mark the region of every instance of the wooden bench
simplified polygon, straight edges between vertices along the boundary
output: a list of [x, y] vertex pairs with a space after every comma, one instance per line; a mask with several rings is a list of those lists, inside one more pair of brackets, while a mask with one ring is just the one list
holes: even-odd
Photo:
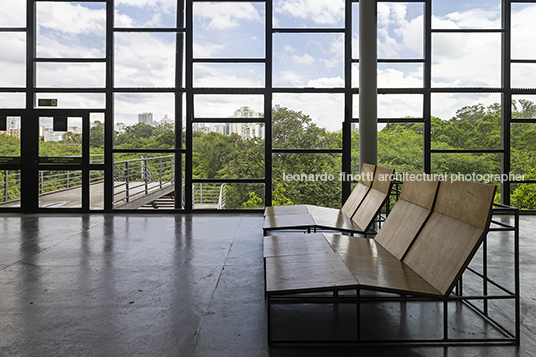
[[344, 290], [355, 290], [358, 299], [362, 290], [400, 294], [404, 296], [420, 296], [438, 299], [446, 299], [466, 268], [487, 233], [490, 222], [495, 186], [462, 181], [404, 181], [401, 197], [375, 238], [371, 239], [324, 233], [310, 234], [305, 240], [303, 235], [292, 235], [270, 236], [264, 238], [264, 252], [269, 331], [272, 300], [290, 294], [303, 293], [330, 292], [337, 293]]
[[[376, 215], [388, 197], [392, 184], [393, 169], [383, 167], [364, 164], [360, 180], [352, 192], [342, 209], [335, 209], [310, 205], [288, 206], [268, 207], [265, 212], [265, 218], [263, 226], [264, 233], [276, 230], [303, 229], [309, 232], [313, 229], [327, 229], [355, 233], [363, 233], [367, 231], [373, 222]], [[367, 179], [370, 175], [374, 177], [372, 183]]]

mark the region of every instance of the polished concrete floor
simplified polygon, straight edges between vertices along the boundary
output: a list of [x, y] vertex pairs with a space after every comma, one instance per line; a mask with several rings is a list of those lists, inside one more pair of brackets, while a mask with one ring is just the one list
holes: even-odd
[[[266, 317], [263, 292], [262, 239], [263, 216], [250, 214], [234, 215], [26, 215], [4, 214], [0, 216], [0, 356], [320, 356], [536, 356], [536, 217], [521, 217], [521, 346], [449, 347], [299, 346], [269, 347], [266, 338]], [[404, 318], [400, 318], [400, 304], [390, 304], [365, 310], [364, 328], [370, 334], [395, 336], [399, 333], [432, 333], [437, 327], [440, 308], [434, 305], [417, 304], [403, 311]], [[277, 311], [281, 334], [306, 336], [318, 330], [331, 333], [352, 331], [351, 323], [332, 321], [353, 313], [352, 307], [342, 306], [334, 319], [334, 306], [324, 305], [311, 314], [310, 307], [283, 306]], [[499, 237], [499, 243], [490, 245], [491, 254], [504, 265], [495, 271], [504, 280], [511, 280], [511, 272], [508, 268], [508, 241]], [[480, 327], [479, 319], [470, 314], [454, 309], [452, 318], [463, 324], [451, 324], [453, 333], [468, 334]], [[507, 307], [501, 318], [508, 324], [511, 314]]]

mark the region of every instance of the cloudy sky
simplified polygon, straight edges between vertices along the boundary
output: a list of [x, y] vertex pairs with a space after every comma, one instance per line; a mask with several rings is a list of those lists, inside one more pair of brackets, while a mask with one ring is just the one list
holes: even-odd
[[[263, 3], [214, 3], [200, 2], [194, 4], [194, 58], [265, 58], [265, 11]], [[344, 38], [342, 34], [275, 34], [273, 38], [273, 87], [342, 87], [344, 83]], [[37, 56], [47, 58], [65, 58], [78, 57], [101, 58], [105, 57], [105, 3], [43, 2], [37, 5], [38, 17]], [[500, 87], [500, 34], [468, 33], [435, 33], [432, 39], [433, 87]], [[115, 87], [170, 87], [174, 86], [176, 35], [168, 33], [134, 33], [120, 32], [115, 34]], [[378, 57], [390, 59], [418, 59], [423, 57], [423, 5], [414, 3], [382, 3], [378, 3]], [[432, 5], [432, 24], [435, 29], [500, 29], [500, 0], [433, 0]], [[325, 28], [344, 26], [344, 0], [274, 0], [273, 27], [294, 28], [310, 27]], [[121, 28], [158, 28], [175, 27], [176, 21], [176, 0], [115, 0], [115, 26]], [[264, 87], [264, 64], [220, 64], [198, 63], [194, 66], [194, 87]], [[75, 87], [103, 88], [105, 84], [105, 67], [103, 63], [87, 64], [76, 63], [68, 64], [39, 63], [37, 67], [37, 86], [46, 88]], [[344, 105], [343, 96], [338, 94], [274, 94], [273, 103], [308, 114], [321, 126], [333, 130], [341, 129]], [[118, 94], [115, 99], [115, 121], [130, 124], [136, 122], [138, 113], [153, 112], [156, 121], [165, 116], [181, 118], [182, 113], [174, 113], [173, 94]], [[0, 38], [0, 54], [0, 87], [23, 87], [25, 83], [25, 34], [2, 31]], [[536, 46], [529, 45], [536, 36], [536, 5], [513, 4], [513, 32], [512, 57], [516, 59], [536, 59]], [[259, 112], [263, 111], [263, 96], [196, 96], [196, 115], [202, 117], [229, 117], [241, 106], [249, 106]], [[418, 88], [423, 86], [423, 66], [418, 63], [380, 64], [378, 68], [378, 87]], [[474, 94], [468, 95], [434, 94], [432, 98], [432, 115], [449, 120], [461, 106], [480, 103], [487, 105], [500, 100], [496, 94]], [[379, 97], [379, 117], [422, 117], [422, 97], [418, 95], [384, 95]], [[1, 0], [0, 27], [25, 27], [25, 1]], [[40, 98], [58, 98], [60, 107], [104, 107], [104, 95], [68, 94], [39, 94]], [[515, 63], [512, 67], [512, 85], [516, 87], [535, 87], [535, 65]], [[24, 96], [17, 94], [0, 94], [0, 107], [24, 106]], [[357, 58], [358, 25], [354, 20], [353, 33], [353, 57]], [[355, 64], [352, 69], [354, 86], [358, 83], [359, 68]], [[353, 18], [358, 19], [358, 3], [353, 8]], [[354, 113], [358, 112], [356, 97]]]

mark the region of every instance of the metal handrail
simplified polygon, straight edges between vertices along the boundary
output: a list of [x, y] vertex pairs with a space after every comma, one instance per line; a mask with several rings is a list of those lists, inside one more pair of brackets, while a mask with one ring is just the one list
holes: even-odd
[[[114, 195], [125, 194], [126, 197], [114, 201], [114, 204], [124, 201], [128, 202], [135, 196], [142, 194], [146, 194], [174, 183], [174, 177], [175, 161], [173, 155], [126, 160], [114, 162], [114, 179], [116, 182], [126, 181], [118, 185], [114, 185]], [[47, 175], [46, 171], [41, 171], [39, 175], [39, 196], [81, 187], [82, 183], [82, 171], [78, 170], [71, 171], [69, 170], [64, 172], [50, 171]], [[0, 170], [0, 202], [5, 203], [12, 202], [20, 200], [21, 185], [20, 172], [11, 170]], [[98, 174], [90, 173], [90, 184], [92, 184], [105, 181], [103, 174]], [[138, 188], [144, 186], [144, 189], [139, 192], [133, 193], [128, 191]], [[149, 187], [149, 183], [158, 182], [157, 186]], [[116, 189], [125, 185], [125, 189], [118, 191]], [[104, 157], [100, 155], [91, 155], [91, 157]], [[125, 169], [121, 168], [121, 165], [126, 165]], [[137, 181], [139, 177], [143, 181]]]

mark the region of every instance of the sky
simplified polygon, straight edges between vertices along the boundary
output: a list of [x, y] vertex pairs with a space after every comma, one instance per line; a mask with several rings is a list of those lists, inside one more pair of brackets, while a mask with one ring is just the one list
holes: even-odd
[[[195, 2], [193, 31], [195, 58], [265, 58], [265, 9], [263, 3], [247, 2], [216, 3]], [[344, 38], [343, 34], [273, 34], [273, 84], [274, 88], [331, 87], [342, 88], [344, 84]], [[45, 58], [63, 58], [78, 57], [103, 58], [105, 54], [106, 9], [104, 3], [40, 2], [37, 7], [37, 56]], [[437, 87], [500, 87], [500, 34], [470, 33], [434, 33], [432, 39], [432, 86]], [[115, 34], [115, 87], [170, 87], [174, 86], [176, 35], [168, 33], [122, 33]], [[384, 59], [418, 59], [423, 57], [423, 5], [419, 3], [382, 3], [378, 3], [378, 57]], [[500, 0], [432, 0], [432, 26], [436, 29], [500, 29]], [[285, 28], [342, 28], [344, 24], [344, 0], [274, 0], [273, 26]], [[115, 0], [115, 28], [158, 28], [175, 27], [176, 21], [176, 0]], [[310, 115], [317, 124], [330, 130], [340, 130], [343, 122], [344, 99], [342, 94], [274, 94], [272, 103]], [[264, 86], [264, 64], [222, 64], [196, 63], [193, 71], [194, 87], [248, 87], [259, 88]], [[37, 67], [37, 86], [46, 88], [75, 87], [103, 88], [105, 84], [105, 67], [103, 63], [86, 64], [76, 63], [65, 64], [39, 63]], [[153, 112], [156, 121], [164, 117], [181, 118], [185, 113], [174, 113], [174, 96], [168, 93], [150, 94], [134, 94], [118, 93], [115, 98], [114, 121], [130, 124], [137, 122], [137, 113]], [[25, 34], [1, 32], [0, 47], [9, 50], [0, 52], [0, 87], [23, 87], [25, 83]], [[512, 55], [513, 59], [536, 59], [536, 46], [530, 45], [536, 37], [536, 4], [513, 4]], [[261, 113], [264, 107], [262, 96], [199, 95], [195, 99], [197, 117], [230, 117], [240, 106], [248, 106]], [[399, 64], [378, 64], [378, 87], [418, 88], [423, 86], [423, 66], [419, 62]], [[432, 115], [445, 119], [453, 118], [457, 109], [467, 105], [480, 104], [489, 105], [500, 100], [498, 94], [432, 94]], [[383, 118], [422, 117], [422, 95], [379, 95], [378, 115]], [[104, 108], [106, 98], [100, 94], [53, 94], [39, 94], [38, 98], [58, 98], [60, 108], [83, 107]], [[0, 27], [25, 27], [25, 1], [0, 0]], [[536, 82], [536, 64], [512, 64], [512, 86], [521, 88], [534, 87]], [[0, 94], [0, 107], [24, 106], [24, 94]], [[358, 21], [353, 21], [353, 57], [358, 58]], [[354, 87], [358, 84], [359, 65], [352, 66]], [[357, 20], [359, 14], [358, 3], [353, 4], [353, 18]], [[354, 116], [358, 114], [358, 99], [356, 95], [354, 102]]]

